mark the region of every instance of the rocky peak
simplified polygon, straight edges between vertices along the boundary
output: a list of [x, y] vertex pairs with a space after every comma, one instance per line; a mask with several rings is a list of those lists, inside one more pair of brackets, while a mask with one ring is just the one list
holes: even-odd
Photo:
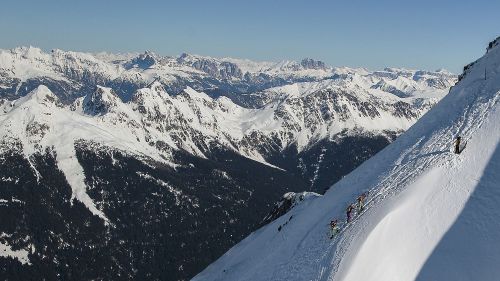
[[221, 77], [226, 78], [233, 77], [242, 78], [243, 74], [239, 67], [235, 64], [230, 62], [222, 62], [220, 65], [219, 73]]
[[55, 94], [51, 92], [49, 88], [44, 85], [40, 85], [26, 96], [26, 99], [35, 101], [39, 104], [44, 104], [42, 105], [50, 106], [54, 105], [57, 106], [61, 106], [60, 100], [59, 99]]
[[149, 87], [151, 90], [159, 94], [164, 92], [164, 87], [162, 83], [158, 81], [154, 81]]
[[185, 53], [183, 53], [179, 56], [178, 60], [184, 60], [192, 55], [189, 54], [184, 52]]
[[156, 64], [158, 60], [157, 55], [150, 51], [145, 51], [144, 53], [139, 55], [135, 57], [125, 64], [125, 67], [128, 69], [134, 68], [147, 69]]
[[117, 106], [120, 101], [118, 97], [110, 88], [103, 87], [97, 86], [96, 90], [85, 97], [82, 104], [82, 108], [84, 113], [91, 115], [103, 115], [109, 112], [113, 108]]
[[407, 87], [404, 91], [394, 86], [389, 84], [385, 81], [381, 80], [376, 84], [372, 86], [371, 85], [371, 89], [376, 89], [384, 91], [392, 94], [401, 98], [405, 98], [411, 96], [412, 93], [416, 90], [415, 88], [409, 89], [411, 87]]
[[487, 49], [486, 48], [487, 52], [488, 52], [495, 47], [499, 45], [500, 45], [500, 36], [498, 37], [494, 40], [490, 42], [489, 43]]
[[233, 77], [238, 78], [243, 78], [243, 73], [239, 67], [234, 63], [226, 61], [222, 61], [217, 59], [205, 57], [195, 56], [183, 52], [177, 60], [178, 64], [186, 65], [194, 68], [200, 71], [202, 71], [216, 78], [229, 79]]
[[169, 100], [170, 96], [166, 93], [161, 82], [155, 81], [147, 88], [140, 89], [136, 91], [132, 97], [131, 102], [133, 104], [133, 108], [137, 109], [141, 112], [145, 112], [145, 108], [152, 108], [161, 104], [168, 103], [172, 103]]

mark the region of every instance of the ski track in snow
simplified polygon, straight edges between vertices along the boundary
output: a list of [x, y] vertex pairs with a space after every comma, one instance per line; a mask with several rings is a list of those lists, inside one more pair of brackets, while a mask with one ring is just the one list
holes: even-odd
[[[410, 148], [403, 152], [403, 156], [407, 159], [405, 164], [396, 167], [380, 184], [373, 188], [370, 192], [378, 191], [374, 196], [370, 196], [367, 199], [365, 212], [383, 202], [389, 197], [394, 197], [404, 190], [400, 187], [405, 187], [411, 184], [414, 180], [420, 176], [430, 167], [436, 167], [447, 166], [448, 169], [456, 169], [463, 161], [463, 155], [456, 156], [448, 151], [451, 145], [449, 136], [453, 136], [458, 133], [463, 136], [463, 140], [469, 140], [477, 130], [481, 128], [482, 124], [486, 119], [486, 114], [492, 111], [495, 105], [499, 102], [500, 96], [496, 95], [493, 99], [478, 108], [472, 106], [478, 104], [471, 102], [462, 116], [453, 126], [444, 131], [440, 134], [441, 138], [436, 139], [432, 142], [428, 142], [424, 145], [431, 147], [435, 147], [441, 150], [429, 152], [423, 147], [418, 147], [422, 139], [421, 139]], [[335, 245], [329, 245], [329, 248], [335, 248], [335, 253], [332, 260], [337, 263], [332, 266], [323, 266], [323, 268], [328, 268], [330, 272], [323, 276], [335, 276], [346, 251], [349, 248], [356, 233], [360, 232], [363, 226], [357, 226], [355, 222], [340, 241]], [[480, 95], [484, 93], [484, 87], [482, 87], [474, 97], [476, 101]], [[416, 159], [408, 158], [411, 154], [421, 155]], [[329, 279], [322, 279], [320, 275], [316, 280], [331, 280]], [[418, 150], [421, 153], [413, 153]]]

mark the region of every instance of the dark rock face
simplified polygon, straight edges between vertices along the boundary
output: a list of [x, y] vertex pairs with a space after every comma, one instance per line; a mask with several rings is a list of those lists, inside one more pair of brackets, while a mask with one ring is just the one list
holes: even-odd
[[[286, 214], [290, 210], [301, 203], [306, 200], [310, 200], [314, 198], [319, 196], [318, 194], [307, 192], [297, 193], [293, 192], [289, 192], [284, 194], [282, 198], [277, 202], [274, 205], [273, 209], [266, 215], [262, 221], [261, 225], [263, 226]], [[284, 223], [286, 224], [278, 226], [278, 231], [279, 231], [289, 222]], [[294, 217], [293, 216], [289, 216], [288, 222]]]
[[104, 115], [114, 107], [117, 105], [117, 100], [119, 99], [115, 94], [111, 92], [107, 92], [107, 90], [101, 87], [97, 87], [95, 91], [91, 94], [87, 95], [83, 100], [82, 106], [85, 113], [91, 115]]
[[20, 79], [16, 78], [12, 78], [8, 73], [5, 73], [0, 71], [0, 83], [3, 87], [0, 87], [0, 98], [12, 99], [16, 99], [16, 91], [17, 85], [20, 83]]
[[500, 37], [497, 37], [496, 39], [490, 42], [489, 43], [487, 48], [487, 52], [493, 48], [499, 45], [500, 45]]
[[[463, 67], [463, 72], [458, 77], [458, 81], [461, 81], [470, 71], [475, 64], [476, 64], [477, 60], [468, 64]], [[486, 49], [487, 54], [491, 49], [492, 49], [500, 45], [500, 37], [497, 37], [496, 39], [490, 42], [489, 43]]]
[[391, 93], [398, 97], [403, 98], [410, 96], [411, 93], [405, 92], [400, 90], [393, 86], [388, 84], [383, 81], [380, 81], [380, 82], [376, 84], [371, 87], [372, 89], [376, 89], [383, 90], [383, 91]]
[[150, 52], [146, 51], [146, 52], [134, 58], [125, 64], [125, 67], [128, 69], [134, 68], [147, 69], [154, 65], [157, 61], [154, 54]]
[[[108, 82], [104, 85], [113, 89], [116, 94], [124, 101], [126, 102], [130, 100], [133, 95], [138, 89], [143, 88], [147, 86], [147, 85], [148, 84], [135, 81], [131, 81], [119, 78]], [[96, 86], [97, 85], [93, 85], [91, 90], [95, 90]], [[91, 91], [86, 91], [87, 93], [91, 93]], [[87, 95], [83, 92], [82, 93], [83, 95]], [[169, 90], [171, 89], [167, 89], [165, 90]], [[182, 90], [177, 90], [180, 91]]]
[[[68, 102], [73, 100], [72, 92], [76, 90], [74, 86], [70, 83], [62, 81], [55, 80], [47, 77], [40, 77], [36, 78], [31, 78], [26, 80], [22, 82], [18, 81], [14, 83], [10, 89], [4, 89], [6, 97], [13, 98], [18, 98], [26, 95], [41, 85], [47, 86], [62, 102]], [[2, 90], [0, 86], [0, 95]], [[84, 90], [87, 91], [87, 89]]]
[[203, 58], [193, 57], [189, 55], [184, 53], [177, 60], [178, 63], [190, 66], [196, 69], [204, 72], [215, 78], [224, 79], [239, 78], [240, 80], [243, 76], [243, 73], [237, 65], [233, 63], [225, 61], [221, 62], [208, 58]]
[[240, 78], [242, 77], [242, 72], [239, 68], [238, 66], [233, 63], [227, 62], [222, 62], [221, 65], [222, 69], [220, 69], [219, 74], [223, 79], [227, 79], [231, 77], [235, 77]]

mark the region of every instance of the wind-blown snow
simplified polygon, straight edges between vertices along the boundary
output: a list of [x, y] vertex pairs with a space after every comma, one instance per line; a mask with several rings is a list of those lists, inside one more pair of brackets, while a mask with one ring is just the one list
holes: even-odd
[[[462, 79], [445, 98], [392, 144], [334, 185], [323, 197], [315, 199], [306, 206], [292, 209], [289, 213], [255, 232], [238, 244], [192, 280], [364, 280], [382, 281], [393, 280], [498, 280], [500, 259], [500, 212], [497, 205], [500, 200], [499, 182], [500, 150], [500, 47], [496, 46], [470, 67]], [[352, 223], [343, 225], [340, 233], [332, 240], [327, 237], [330, 219], [336, 218], [345, 222], [345, 208], [356, 201], [357, 195], [368, 192], [365, 211], [356, 217]], [[461, 135], [466, 146], [461, 155], [452, 154], [452, 143], [455, 135]], [[280, 231], [276, 230], [293, 214], [293, 219]]]

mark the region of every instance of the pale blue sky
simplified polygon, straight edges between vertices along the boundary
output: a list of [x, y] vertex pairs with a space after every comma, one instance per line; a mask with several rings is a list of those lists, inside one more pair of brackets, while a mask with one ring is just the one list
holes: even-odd
[[300, 1], [235, 1], [189, 1], [112, 1], [108, 0], [66, 1], [59, 0], [35, 1], [3, 1], [0, 6], [0, 48], [10, 48], [22, 45], [33, 45], [48, 50], [55, 48], [82, 51], [138, 51], [151, 50], [163, 55], [178, 55], [183, 52], [220, 57], [227, 56], [263, 60], [299, 59], [309, 57], [322, 60], [331, 65], [363, 67], [378, 69], [389, 66], [434, 70], [443, 67], [455, 72], [461, 71], [462, 66], [482, 55], [488, 42], [500, 35], [500, 1], [483, 0], [471, 1], [434, 0], [408, 1], [375, 0], [369, 1], [350, 0]]

